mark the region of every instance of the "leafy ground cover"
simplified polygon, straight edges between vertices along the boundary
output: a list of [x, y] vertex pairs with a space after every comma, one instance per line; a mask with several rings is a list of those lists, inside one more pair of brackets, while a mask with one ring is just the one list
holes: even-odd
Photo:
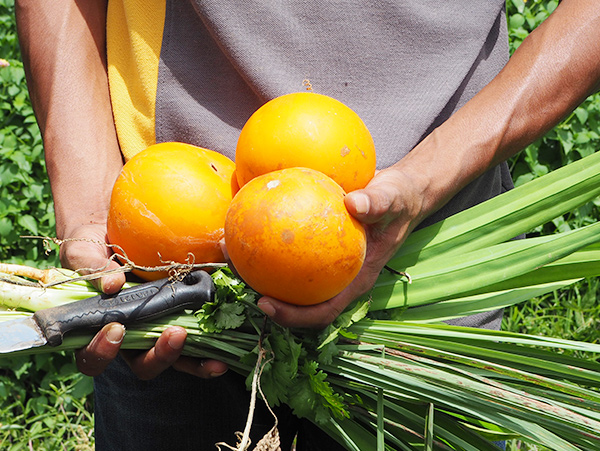
[[26, 262], [30, 265], [48, 258], [49, 265], [56, 265], [58, 261], [55, 255], [45, 256], [41, 240], [20, 239], [21, 236], [38, 235], [52, 235], [54, 227], [54, 216], [51, 193], [48, 183], [43, 156], [42, 140], [29, 99], [23, 67], [21, 62], [14, 20], [14, 0], [0, 0], [0, 57], [10, 65], [0, 68], [0, 262]]
[[0, 448], [7, 451], [28, 450], [70, 450], [87, 451], [93, 449], [93, 417], [90, 399], [93, 388], [91, 379], [78, 373], [70, 355], [58, 354], [50, 356], [37, 355], [32, 358], [15, 358], [3, 363], [3, 367], [0, 371]]
[[[56, 253], [46, 256], [40, 241], [19, 238], [28, 235], [52, 235], [54, 226], [52, 202], [43, 160], [42, 142], [29, 101], [16, 35], [14, 20], [14, 0], [0, 0], [0, 55], [9, 65], [5, 67], [0, 63], [0, 261], [36, 264], [43, 260], [47, 266], [57, 265]], [[8, 450], [93, 450], [92, 384], [90, 379], [76, 372], [71, 355], [58, 354], [51, 357], [42, 355], [31, 358], [16, 358], [4, 361], [0, 370], [0, 448]], [[600, 307], [597, 302], [600, 282], [593, 278], [565, 290], [547, 295], [506, 311], [502, 327], [507, 330], [579, 340], [598, 343], [600, 336]], [[515, 184], [521, 184], [600, 149], [600, 95], [594, 95], [589, 98], [572, 114], [545, 136], [528, 147], [510, 162]], [[558, 1], [508, 0], [507, 9], [512, 50], [556, 8]], [[545, 234], [572, 229], [598, 221], [600, 201], [585, 206], [566, 216], [562, 216], [535, 230], [531, 234]], [[517, 441], [508, 443], [508, 450], [536, 449]]]

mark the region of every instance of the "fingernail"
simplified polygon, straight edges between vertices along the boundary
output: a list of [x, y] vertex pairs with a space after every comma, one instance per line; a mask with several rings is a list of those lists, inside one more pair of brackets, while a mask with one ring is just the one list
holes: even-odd
[[186, 338], [185, 334], [179, 333], [172, 333], [169, 338], [168, 343], [170, 347], [174, 350], [179, 350], [183, 348], [185, 344]]
[[361, 193], [352, 193], [352, 197], [355, 207], [356, 214], [368, 214], [370, 207], [370, 201], [369, 197], [365, 194]]
[[265, 300], [259, 300], [257, 304], [257, 305], [267, 316], [272, 317], [276, 314], [276, 311], [274, 307], [269, 301]]
[[221, 372], [213, 372], [209, 373], [209, 377], [211, 377], [212, 378], [221, 376], [227, 372], [229, 370], [225, 370]]
[[118, 324], [114, 324], [107, 332], [106, 337], [109, 342], [113, 344], [117, 344], [121, 343], [124, 337], [125, 333], [125, 326]]
[[111, 282], [111, 279], [107, 277], [101, 277], [99, 281], [99, 289], [104, 293], [108, 294], [112, 294], [116, 292], [119, 288], [115, 287], [115, 284]]

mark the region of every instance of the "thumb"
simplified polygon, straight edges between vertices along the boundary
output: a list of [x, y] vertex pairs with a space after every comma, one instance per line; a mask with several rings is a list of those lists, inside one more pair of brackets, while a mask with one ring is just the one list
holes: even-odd
[[[92, 281], [101, 291], [107, 294], [112, 294], [118, 292], [122, 287], [125, 283], [126, 279], [125, 274], [121, 272], [115, 273], [106, 275], [102, 277], [97, 281]], [[116, 269], [121, 267], [116, 261], [111, 261], [105, 270]]]
[[383, 190], [376, 187], [371, 188], [367, 188], [350, 192], [345, 197], [345, 205], [349, 213], [358, 220], [365, 224], [373, 224], [380, 221], [389, 213], [393, 203], [389, 191]]
[[[99, 270], [105, 271], [121, 267], [115, 260], [109, 260], [105, 250], [95, 243], [81, 242], [68, 242], [65, 248], [61, 248], [61, 259], [64, 266], [70, 268], [83, 274], [89, 274]], [[125, 282], [125, 275], [122, 273], [113, 273], [90, 281], [96, 288], [107, 294], [112, 294], [120, 290]]]

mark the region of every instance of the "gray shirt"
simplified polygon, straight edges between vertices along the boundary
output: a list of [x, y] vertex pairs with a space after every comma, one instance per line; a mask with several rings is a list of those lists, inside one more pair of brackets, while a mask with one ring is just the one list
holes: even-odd
[[[276, 96], [304, 89], [302, 80], [309, 79], [314, 91], [331, 96], [345, 103], [358, 113], [372, 133], [377, 151], [378, 169], [395, 163], [489, 82], [507, 62], [509, 54], [504, 0], [469, 1], [399, 0], [364, 1], [340, 0], [317, 1], [251, 0], [168, 0], [160, 59], [156, 107], [156, 142], [183, 141], [216, 150], [234, 159], [237, 138], [244, 123], [261, 104]], [[424, 223], [429, 224], [494, 196], [513, 187], [507, 167], [504, 163], [482, 175]], [[501, 316], [496, 312], [460, 320], [459, 324], [498, 327]]]

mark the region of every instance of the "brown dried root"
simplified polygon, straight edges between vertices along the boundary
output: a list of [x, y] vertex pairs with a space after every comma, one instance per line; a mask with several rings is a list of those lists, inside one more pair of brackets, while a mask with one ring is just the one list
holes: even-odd
[[75, 280], [72, 275], [76, 274], [70, 270], [58, 268], [49, 268], [44, 270], [29, 266], [16, 264], [8, 264], [0, 263], [0, 281], [26, 286], [47, 287]]
[[[253, 451], [281, 451], [281, 446], [278, 428], [278, 421], [277, 417], [270, 407], [266, 401], [265, 402], [267, 408], [274, 418], [275, 424], [268, 433], [263, 436], [263, 437], [257, 444]], [[257, 387], [260, 394], [263, 399], [266, 399], [262, 391], [260, 384], [260, 375], [259, 375]], [[261, 369], [261, 375], [264, 367], [264, 364]], [[267, 361], [265, 364], [269, 362]]]
[[253, 451], [281, 451], [279, 433], [277, 428], [278, 424], [278, 419], [268, 404], [260, 386], [260, 379], [264, 368], [272, 359], [262, 362], [268, 353], [262, 346], [267, 319], [265, 317], [265, 322], [263, 326], [263, 333], [259, 339], [258, 347], [259, 351], [257, 360], [255, 365], [251, 387], [251, 397], [248, 415], [246, 425], [243, 433], [237, 431], [235, 434], [238, 438], [238, 442], [235, 447], [223, 442], [217, 443], [216, 447], [221, 451], [221, 446], [233, 451], [247, 451], [251, 444], [250, 435], [256, 404], [257, 393], [261, 395], [270, 413], [273, 415], [275, 423], [269, 432], [258, 442]]
[[253, 451], [281, 451], [281, 447], [279, 433], [277, 427], [273, 427], [257, 444]]

